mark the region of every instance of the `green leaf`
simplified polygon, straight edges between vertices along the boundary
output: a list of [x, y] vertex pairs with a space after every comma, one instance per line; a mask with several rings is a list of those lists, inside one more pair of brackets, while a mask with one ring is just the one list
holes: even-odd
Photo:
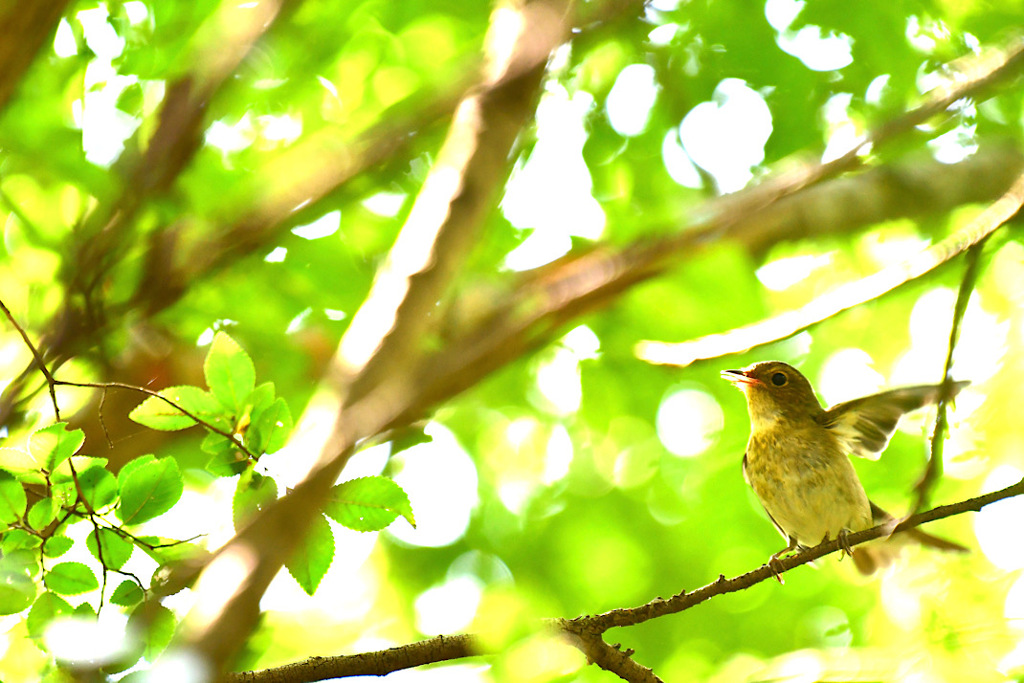
[[42, 539], [38, 536], [22, 529], [11, 529], [4, 533], [2, 540], [0, 540], [0, 552], [7, 554], [11, 553], [16, 550], [37, 547], [42, 543]]
[[138, 524], [158, 516], [170, 510], [179, 500], [183, 491], [183, 479], [176, 461], [172, 456], [163, 458], [148, 460], [131, 468], [126, 474], [123, 469], [119, 474], [118, 480], [121, 502], [117, 510], [118, 517], [126, 524]]
[[275, 400], [276, 390], [273, 382], [265, 382], [254, 389], [246, 400], [246, 404], [249, 408], [250, 414], [255, 414], [269, 406]]
[[[186, 415], [177, 407], [158, 397], [150, 396], [132, 410], [128, 415], [132, 420], [152, 429], [166, 431], [184, 430], [197, 424], [193, 418]], [[227, 421], [222, 407], [215, 397], [201, 388], [189, 385], [167, 387], [159, 391], [159, 395], [171, 401], [190, 413], [208, 422]]]
[[31, 577], [22, 572], [8, 569], [0, 561], [0, 615], [16, 614], [28, 608], [34, 601], [37, 591], [37, 585]]
[[271, 453], [275, 452], [285, 445], [293, 427], [293, 421], [287, 404], [283, 398], [278, 398], [260, 411], [253, 410], [252, 422], [246, 435], [248, 447], [257, 453]]
[[41, 531], [54, 521], [57, 512], [60, 508], [56, 500], [51, 497], [47, 497], [39, 500], [34, 503], [29, 510], [27, 519], [30, 526], [34, 529]]
[[22, 485], [13, 475], [0, 469], [0, 521], [10, 524], [17, 522], [24, 516], [27, 503], [25, 491]]
[[141, 649], [141, 655], [150, 661], [154, 661], [170, 642], [174, 634], [176, 626], [176, 619], [170, 609], [161, 605], [155, 605], [150, 608], [143, 606], [135, 609], [129, 617], [127, 624], [127, 632], [136, 634], [137, 641], [136, 646]]
[[43, 549], [43, 554], [49, 558], [55, 558], [63, 555], [73, 546], [74, 542], [71, 538], [62, 535], [60, 536], [53, 536], [46, 540]]
[[229, 439], [211, 431], [204, 439], [201, 445], [202, 451], [212, 454], [204, 469], [216, 476], [232, 476], [242, 473], [248, 466], [248, 456], [243, 452]]
[[45, 484], [45, 478], [40, 465], [28, 452], [20, 449], [4, 447], [0, 449], [0, 467], [14, 475], [19, 481], [32, 484]]
[[53, 620], [62, 616], [71, 616], [74, 612], [74, 608], [64, 599], [52, 592], [47, 591], [41, 594], [35, 601], [26, 619], [26, 628], [30, 637], [37, 640], [42, 637], [46, 629]]
[[[53, 484], [64, 484], [71, 483], [74, 487], [74, 477], [72, 473], [71, 467], [73, 464], [75, 473], [79, 476], [92, 469], [97, 468], [105, 468], [109, 461], [105, 458], [77, 455], [65, 461], [53, 470], [50, 479]], [[77, 498], [77, 493], [72, 499]]]
[[45, 470], [51, 472], [59, 465], [77, 452], [83, 444], [85, 439], [84, 432], [80, 429], [67, 430], [67, 423], [59, 422], [33, 432], [29, 439], [29, 451], [35, 461], [41, 465]]
[[261, 511], [277, 499], [278, 489], [275, 480], [248, 469], [240, 476], [233, 499], [232, 511], [234, 527], [236, 531], [240, 530], [255, 514]]
[[230, 336], [223, 332], [217, 332], [204, 363], [204, 372], [207, 384], [210, 390], [223, 406], [238, 415], [243, 411], [245, 401], [255, 389], [255, 367], [250, 357]]
[[414, 446], [430, 442], [434, 439], [425, 433], [423, 424], [419, 424], [398, 429], [391, 438], [391, 455], [392, 457], [404, 450], [408, 449]]
[[117, 605], [125, 607], [129, 607], [141, 602], [145, 596], [144, 592], [134, 580], [126, 579], [117, 586], [110, 597], [110, 602]]
[[340, 524], [357, 531], [376, 531], [385, 528], [400, 515], [415, 527], [415, 520], [407, 494], [392, 480], [385, 477], [373, 476], [354, 479], [335, 486], [332, 490], [331, 496], [325, 508], [325, 513]]
[[114, 503], [117, 496], [118, 484], [117, 480], [111, 472], [104, 468], [91, 468], [79, 475], [78, 480], [82, 496], [93, 511], [98, 511]]
[[285, 563], [289, 572], [307, 594], [312, 596], [332, 563], [335, 550], [333, 534], [327, 520], [321, 515], [317, 515], [307, 531], [305, 541], [290, 559]]
[[50, 590], [63, 595], [74, 595], [97, 589], [99, 585], [95, 574], [86, 565], [79, 562], [64, 562], [54, 566], [46, 573], [45, 584]]
[[41, 567], [38, 552], [30, 548], [25, 548], [5, 553], [2, 561], [4, 569], [21, 573], [32, 578], [37, 577], [41, 571]]
[[[110, 529], [99, 528], [99, 544], [97, 544], [97, 529], [90, 532], [86, 539], [86, 545], [91, 554], [105, 566], [110, 569], [119, 569], [125, 564], [132, 554], [133, 548], [132, 544]], [[100, 552], [102, 548], [102, 557]]]

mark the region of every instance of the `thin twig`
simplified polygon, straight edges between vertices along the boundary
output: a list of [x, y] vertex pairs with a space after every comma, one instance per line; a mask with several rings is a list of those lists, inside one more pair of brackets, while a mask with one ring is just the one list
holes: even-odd
[[118, 382], [75, 382], [63, 380], [53, 380], [56, 385], [107, 390], [112, 389], [120, 389], [133, 391], [157, 398], [166, 403], [208, 430], [226, 438], [236, 447], [246, 454], [250, 460], [256, 461], [257, 457], [232, 433], [222, 429], [187, 410], [179, 404], [156, 391], [140, 386]]
[[947, 405], [952, 397], [954, 383], [951, 371], [954, 353], [958, 340], [961, 326], [971, 294], [974, 289], [980, 270], [980, 256], [988, 235], [971, 247], [966, 256], [966, 265], [954, 308], [953, 316], [937, 406], [937, 411], [931, 440], [929, 458], [926, 468], [915, 487], [916, 499], [913, 511], [917, 512], [927, 506], [932, 489], [943, 473], [943, 460], [944, 440], [948, 422]]
[[55, 391], [55, 381], [38, 349], [32, 342], [25, 331], [17, 321], [2, 299], [0, 299], [0, 307], [6, 317], [22, 338], [25, 344], [29, 349], [38, 367], [46, 379], [55, 415], [55, 421], [60, 422], [60, 413]]

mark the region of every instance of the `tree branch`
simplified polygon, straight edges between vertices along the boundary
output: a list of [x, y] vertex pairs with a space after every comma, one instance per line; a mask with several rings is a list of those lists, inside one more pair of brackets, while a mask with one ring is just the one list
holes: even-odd
[[932, 488], [942, 475], [944, 442], [948, 419], [947, 414], [947, 405], [953, 396], [953, 386], [954, 382], [951, 371], [954, 353], [956, 347], [963, 318], [980, 271], [980, 256], [988, 237], [988, 234], [967, 251], [965, 271], [962, 278], [954, 308], [937, 409], [933, 431], [930, 443], [929, 458], [924, 472], [915, 486], [916, 500], [912, 510], [916, 512], [927, 506]]
[[695, 362], [741, 353], [791, 337], [840, 313], [879, 298], [935, 270], [966, 251], [976, 248], [996, 230], [1017, 215], [1024, 203], [1024, 175], [1020, 175], [1007, 192], [992, 204], [967, 226], [933, 246], [896, 265], [888, 267], [858, 280], [842, 285], [801, 307], [746, 326], [676, 344], [647, 341], [638, 343], [636, 353], [638, 357], [649, 362], [684, 367]]
[[203, 575], [215, 575], [219, 566], [246, 557], [245, 580], [232, 595], [208, 595], [215, 607], [192, 610], [187, 646], [199, 652], [213, 671], [221, 672], [257, 623], [259, 598], [303, 537], [295, 529], [304, 529], [320, 511], [330, 489], [359, 440], [380, 432], [415, 390], [409, 384], [410, 369], [422, 362], [423, 333], [430, 320], [430, 313], [452, 277], [491, 205], [493, 193], [507, 172], [510, 148], [533, 109], [550, 53], [565, 40], [568, 28], [567, 0], [535, 0], [513, 9], [499, 8], [492, 15], [486, 47], [485, 85], [467, 94], [457, 111], [437, 165], [433, 168], [400, 235], [369, 296], [356, 314], [339, 348], [343, 366], [342, 379], [348, 390], [330, 434], [322, 446], [318, 467], [292, 493], [277, 501], [223, 548]]
[[[604, 642], [601, 636], [611, 628], [633, 626], [658, 618], [685, 611], [718, 596], [746, 589], [798, 567], [843, 549], [841, 541], [833, 540], [779, 559], [774, 568], [768, 564], [728, 579], [723, 575], [713, 582], [693, 591], [683, 591], [668, 599], [657, 598], [643, 605], [568, 619], [549, 619], [538, 623], [570, 636], [570, 643], [582, 651], [593, 663], [630, 681], [659, 681], [650, 670], [631, 660], [631, 651], [623, 651]], [[382, 675], [414, 666], [488, 654], [478, 638], [471, 633], [452, 636], [442, 636], [380, 651], [332, 657], [316, 657], [284, 666], [264, 670], [228, 674], [223, 678], [230, 683], [300, 683], [360, 675]], [[906, 531], [926, 523], [981, 509], [995, 502], [1024, 494], [1024, 478], [1015, 484], [993, 492], [914, 514], [893, 527], [890, 523], [848, 535], [845, 542], [853, 546]]]

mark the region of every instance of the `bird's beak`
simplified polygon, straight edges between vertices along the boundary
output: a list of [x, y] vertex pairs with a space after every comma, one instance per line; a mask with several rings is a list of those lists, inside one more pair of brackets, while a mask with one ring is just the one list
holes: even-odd
[[743, 389], [748, 386], [755, 386], [761, 384], [760, 380], [747, 375], [744, 370], [734, 369], [721, 371], [721, 377], [737, 386], [737, 388]]

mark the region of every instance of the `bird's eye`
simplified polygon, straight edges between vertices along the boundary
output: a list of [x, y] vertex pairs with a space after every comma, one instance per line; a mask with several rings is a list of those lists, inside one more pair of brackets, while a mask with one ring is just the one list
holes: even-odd
[[783, 386], [788, 383], [788, 379], [785, 374], [781, 372], [777, 372], [772, 375], [771, 380], [774, 385], [779, 387]]

